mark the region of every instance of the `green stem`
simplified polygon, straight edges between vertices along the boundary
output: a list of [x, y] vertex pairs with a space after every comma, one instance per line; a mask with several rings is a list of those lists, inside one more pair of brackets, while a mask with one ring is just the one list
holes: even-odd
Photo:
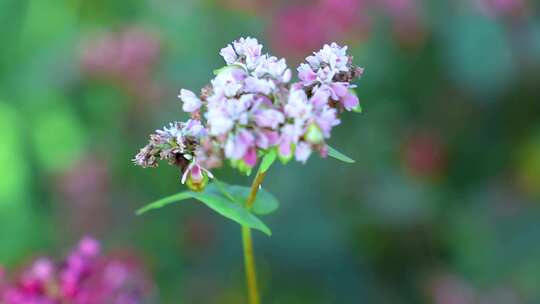
[[251, 231], [249, 227], [242, 226], [242, 231], [243, 247], [244, 257], [245, 271], [247, 283], [249, 304], [259, 304], [260, 302], [256, 273], [256, 269], [254, 257], [253, 247], [251, 235]]
[[[242, 232], [243, 248], [245, 268], [248, 292], [249, 304], [260, 304], [260, 300], [257, 281], [253, 245], [250, 228], [242, 225]], [[265, 173], [258, 172], [252, 184], [250, 193], [246, 201], [246, 208], [251, 209], [255, 201], [257, 193], [265, 177]]]

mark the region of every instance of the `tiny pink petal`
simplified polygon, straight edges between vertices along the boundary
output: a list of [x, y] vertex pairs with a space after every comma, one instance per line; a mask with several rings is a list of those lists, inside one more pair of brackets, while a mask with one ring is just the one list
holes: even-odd
[[355, 108], [359, 104], [359, 100], [357, 96], [354, 94], [349, 92], [342, 100], [343, 105], [345, 108], [345, 109], [349, 111]]
[[332, 89], [338, 97], [343, 97], [349, 93], [348, 90], [348, 84], [346, 83], [332, 83], [331, 86]]
[[253, 146], [249, 148], [243, 158], [244, 162], [250, 167], [254, 167], [256, 165], [257, 161], [257, 155], [255, 147], [253, 147]]

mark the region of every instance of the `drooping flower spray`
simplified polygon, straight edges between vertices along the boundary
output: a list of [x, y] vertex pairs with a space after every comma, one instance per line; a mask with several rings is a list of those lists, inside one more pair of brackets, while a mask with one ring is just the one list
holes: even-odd
[[[292, 159], [305, 163], [313, 152], [319, 153], [322, 157], [331, 156], [346, 162], [354, 161], [327, 145], [332, 129], [340, 123], [339, 115], [346, 111], [362, 111], [354, 89], [353, 81], [362, 75], [363, 69], [352, 64], [352, 57], [347, 55], [347, 46], [342, 47], [334, 43], [327, 45], [307, 58], [297, 69], [299, 82], [291, 83], [292, 74], [284, 59], [263, 53], [263, 48], [255, 38], [239, 38], [219, 52], [227, 64], [214, 72], [215, 78], [198, 95], [191, 91], [182, 89], [179, 96], [183, 103], [182, 109], [192, 117], [186, 122], [174, 122], [150, 135], [149, 143], [134, 157], [135, 164], [145, 167], [156, 167], [159, 160], [164, 160], [180, 169], [180, 181], [191, 189], [154, 202], [139, 210], [139, 214], [178, 201], [190, 198], [199, 200], [215, 211], [241, 225], [247, 281], [249, 294], [249, 304], [259, 303], [251, 230], [256, 229], [270, 235], [270, 229], [257, 217], [277, 210], [278, 201], [261, 187], [266, 172], [277, 158], [286, 163]], [[212, 171], [227, 162], [242, 173], [249, 175], [260, 160], [260, 165], [251, 187], [229, 185], [216, 179]]]

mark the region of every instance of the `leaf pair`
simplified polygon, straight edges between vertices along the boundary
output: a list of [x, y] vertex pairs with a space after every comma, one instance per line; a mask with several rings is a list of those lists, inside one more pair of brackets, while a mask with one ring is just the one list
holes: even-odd
[[[151, 210], [159, 209], [169, 204], [189, 199], [195, 199], [203, 203], [211, 209], [223, 216], [238, 223], [238, 224], [259, 230], [270, 236], [272, 232], [267, 225], [259, 219], [256, 215], [264, 215], [269, 214], [278, 209], [279, 203], [277, 199], [267, 191], [261, 188], [258, 193], [250, 211], [245, 207], [245, 203], [249, 195], [251, 188], [237, 185], [230, 185], [216, 180], [210, 184], [201, 192], [185, 191], [160, 199], [145, 206], [137, 211], [138, 216]], [[259, 169], [259, 173], [263, 173], [267, 171], [276, 159], [277, 155], [275, 150], [271, 150], [264, 156]], [[347, 163], [355, 163], [353, 159], [328, 146], [328, 155], [332, 157]]]
[[195, 199], [203, 203], [211, 209], [223, 216], [238, 223], [238, 224], [259, 230], [270, 236], [272, 231], [254, 214], [263, 215], [272, 213], [279, 207], [279, 203], [275, 197], [267, 191], [263, 189], [259, 190], [251, 212], [245, 207], [245, 203], [251, 188], [237, 185], [230, 185], [216, 181], [206, 187], [203, 192], [184, 191], [161, 199], [151, 203], [142, 208], [137, 211], [138, 216], [151, 210], [158, 209], [170, 204], [188, 199]]

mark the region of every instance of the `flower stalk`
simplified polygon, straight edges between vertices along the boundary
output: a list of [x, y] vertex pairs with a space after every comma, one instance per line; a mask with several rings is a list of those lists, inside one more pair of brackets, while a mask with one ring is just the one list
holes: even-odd
[[[245, 269], [248, 293], [249, 304], [260, 304], [260, 299], [257, 281], [256, 269], [251, 231], [250, 227], [242, 226], [242, 233], [243, 249]], [[249, 196], [246, 201], [246, 207], [249, 211], [254, 204], [258, 191], [260, 188], [266, 174], [265, 172], [258, 172], [252, 184]]]
[[250, 228], [242, 225], [242, 233], [243, 247], [245, 270], [246, 278], [248, 293], [249, 304], [260, 304], [260, 299], [258, 288], [256, 270], [251, 232]]

